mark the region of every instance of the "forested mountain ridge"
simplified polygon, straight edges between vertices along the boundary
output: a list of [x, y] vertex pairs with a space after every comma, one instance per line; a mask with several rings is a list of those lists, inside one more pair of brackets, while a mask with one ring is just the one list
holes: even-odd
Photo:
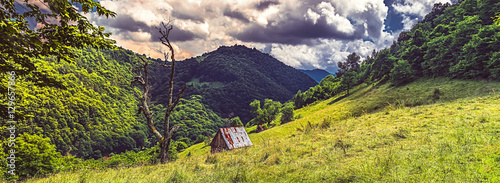
[[[255, 49], [251, 49], [244, 46], [237, 45], [233, 46], [223, 46], [212, 52], [206, 53], [201, 56], [189, 59], [176, 63], [176, 88], [181, 88], [185, 83], [188, 87], [183, 96], [199, 95], [203, 96], [202, 102], [208, 106], [222, 117], [227, 118], [238, 116], [246, 123], [252, 118], [249, 105], [254, 99], [262, 100], [267, 98], [283, 102], [287, 101], [299, 90], [303, 91], [317, 84], [314, 80], [305, 74], [281, 62], [274, 58]], [[168, 80], [168, 76], [158, 71], [154, 81], [159, 88], [153, 91], [153, 100], [157, 101], [162, 104], [166, 103], [165, 90], [162, 86], [165, 87]]]

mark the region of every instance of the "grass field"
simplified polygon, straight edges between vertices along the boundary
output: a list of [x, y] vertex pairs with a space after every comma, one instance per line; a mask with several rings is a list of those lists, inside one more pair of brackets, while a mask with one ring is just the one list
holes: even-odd
[[301, 118], [257, 134], [249, 134], [254, 146], [216, 154], [209, 154], [210, 148], [202, 144], [197, 144], [180, 153], [177, 161], [162, 165], [126, 167], [98, 171], [94, 170], [79, 170], [72, 172], [64, 172], [47, 177], [28, 180], [30, 182], [228, 182], [378, 182], [500, 182], [500, 93], [500, 82], [466, 81], [443, 79], [425, 79], [400, 87], [393, 87], [388, 84], [364, 84], [355, 88], [349, 97], [337, 97], [311, 105], [295, 111], [295, 115]]

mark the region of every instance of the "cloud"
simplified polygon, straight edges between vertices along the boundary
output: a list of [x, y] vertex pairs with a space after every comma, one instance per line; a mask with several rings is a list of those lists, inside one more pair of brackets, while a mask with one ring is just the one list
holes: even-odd
[[412, 1], [407, 0], [403, 0], [393, 4], [392, 6], [396, 12], [402, 15], [403, 19], [403, 24], [404, 30], [410, 30], [412, 26], [418, 22], [418, 21], [423, 19], [427, 13], [428, 14], [432, 9], [434, 4], [439, 3], [451, 3], [451, 0], [410, 0]]
[[248, 18], [241, 12], [234, 10], [229, 9], [231, 8], [226, 8], [223, 13], [223, 15], [229, 17], [234, 18], [243, 22], [244, 23], [248, 23], [250, 22]]
[[263, 2], [259, 2], [254, 5], [254, 6], [257, 10], [262, 11], [268, 8], [273, 5], [277, 5], [281, 4], [277, 1], [261, 1]]
[[355, 52], [365, 58], [371, 54], [372, 50], [377, 49], [377, 45], [373, 42], [360, 40], [352, 41], [346, 41], [327, 39], [320, 39], [316, 45], [289, 45], [272, 43], [274, 44], [259, 44], [255, 47], [265, 52], [269, 53], [279, 60], [292, 67], [304, 69], [312, 69], [316, 68], [323, 69], [333, 73], [337, 71], [337, 62], [344, 62], [350, 53]]
[[299, 1], [293, 1], [295, 6], [285, 3], [272, 6], [278, 8], [278, 12], [267, 17], [265, 17], [265, 21], [251, 23], [242, 30], [232, 32], [231, 35], [237, 39], [247, 42], [274, 43], [290, 44], [294, 45], [301, 44], [311, 44], [317, 39], [321, 38], [347, 40], [355, 40], [370, 37], [375, 39], [379, 39], [384, 26], [384, 19], [386, 18], [388, 9], [382, 1], [368, 0], [363, 0], [355, 3], [345, 0], [335, 0], [331, 1], [309, 1], [305, 2]]
[[[346, 56], [353, 52], [365, 57], [371, 54], [372, 49], [379, 50], [390, 46], [401, 31], [385, 31], [389, 11], [400, 18], [399, 22], [403, 23], [407, 27], [411, 27], [416, 21], [415, 17], [419, 16], [432, 9], [432, 4], [439, 0], [419, 0], [413, 1], [397, 0], [358, 0], [354, 2], [350, 0], [219, 0], [167, 0], [163, 1], [151, 0], [106, 0], [101, 2], [103, 6], [117, 13], [117, 17], [113, 19], [106, 19], [99, 17], [94, 14], [88, 15], [89, 20], [113, 33], [112, 38], [117, 40], [117, 44], [126, 48], [155, 57], [163, 57], [157, 50], [165, 48], [158, 41], [158, 31], [153, 28], [163, 22], [171, 20], [174, 27], [169, 37], [175, 45], [177, 59], [180, 60], [214, 50], [223, 45], [230, 45], [239, 44], [257, 48], [268, 53], [287, 64], [297, 68], [309, 69], [318, 68], [327, 69], [334, 73], [337, 63], [345, 60]], [[425, 6], [425, 12], [411, 9]]]

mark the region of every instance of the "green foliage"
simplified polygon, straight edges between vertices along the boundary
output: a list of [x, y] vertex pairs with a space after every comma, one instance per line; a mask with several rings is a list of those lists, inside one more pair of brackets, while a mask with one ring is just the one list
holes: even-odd
[[398, 59], [391, 54], [389, 49], [385, 49], [378, 53], [376, 58], [372, 65], [371, 64], [371, 69], [370, 80], [373, 81], [380, 79], [384, 76], [389, 74], [395, 63]]
[[[64, 90], [48, 87], [39, 87], [24, 77], [17, 78], [16, 87], [24, 91], [17, 93], [19, 98], [23, 98], [15, 104], [24, 110], [27, 120], [18, 126], [17, 133], [26, 133], [48, 137], [59, 153], [65, 155], [73, 155], [79, 158], [87, 159], [92, 158], [96, 159], [107, 156], [111, 153], [117, 154], [128, 151], [135, 151], [154, 146], [157, 141], [148, 131], [143, 118], [136, 115], [137, 105], [129, 82], [133, 75], [130, 69], [139, 56], [130, 51], [122, 49], [114, 50], [108, 50], [78, 49], [72, 50], [78, 56], [73, 63], [57, 62], [54, 57], [47, 57], [33, 60], [39, 70], [43, 71], [60, 80], [64, 80], [68, 89]], [[173, 112], [172, 117], [174, 125], [178, 124], [182, 126], [178, 133], [174, 136], [174, 140], [187, 139], [182, 141], [188, 146], [203, 141], [224, 124], [219, 116], [202, 104], [200, 96], [193, 96], [188, 100], [182, 99], [177, 108]], [[154, 115], [157, 125], [157, 129], [164, 129], [159, 127], [163, 116]], [[154, 112], [162, 115], [161, 106], [157, 105]], [[6, 121], [0, 121], [1, 126], [6, 126]], [[2, 85], [6, 85], [5, 78], [2, 78]], [[6, 98], [1, 98], [0, 102], [5, 103]], [[5, 140], [6, 136], [2, 136], [1, 140]]]
[[435, 4], [431, 12], [420, 22], [414, 26], [410, 32], [401, 33], [398, 39], [389, 49], [382, 50], [365, 60], [357, 72], [348, 75], [348, 64], [339, 64], [342, 87], [348, 91], [351, 83], [358, 84], [365, 81], [372, 82], [388, 78], [395, 85], [405, 84], [421, 77], [450, 77], [464, 79], [499, 79], [497, 72], [497, 53], [500, 49], [499, 26], [493, 24], [492, 18], [500, 9], [500, 3], [492, 0], [467, 0], [452, 4]]
[[252, 113], [253, 113], [255, 118], [252, 121], [251, 125], [259, 125], [268, 124], [274, 120], [276, 118], [280, 111], [280, 109], [282, 105], [279, 101], [274, 101], [271, 99], [265, 99], [262, 108], [259, 100], [254, 100], [250, 105], [252, 109]]
[[[52, 86], [64, 88], [61, 81], [56, 79], [46, 72], [40, 70], [32, 59], [48, 56], [55, 56], [57, 60], [73, 61], [76, 56], [72, 51], [72, 48], [82, 48], [88, 46], [96, 48], [111, 48], [114, 41], [109, 39], [110, 33], [104, 33], [104, 28], [99, 26], [94, 26], [82, 13], [97, 12], [99, 16], [114, 17], [116, 14], [102, 7], [99, 2], [91, 0], [80, 0], [76, 2], [82, 7], [79, 10], [73, 7], [75, 2], [71, 1], [61, 0], [37, 3], [30, 2], [22, 3], [12, 0], [1, 0], [0, 5], [1, 9], [0, 14], [0, 50], [2, 50], [0, 57], [2, 64], [0, 64], [0, 76], [3, 77], [5, 72], [10, 71], [15, 71], [17, 76], [25, 76], [31, 81], [40, 86]], [[0, 107], [0, 114], [5, 117], [7, 113], [7, 108], [3, 103]], [[6, 93], [6, 88], [0, 84], [0, 93]], [[48, 11], [42, 10], [45, 8], [51, 9]], [[38, 27], [29, 27], [34, 24]], [[52, 20], [57, 18], [57, 22]]]
[[231, 118], [230, 121], [230, 127], [240, 127], [244, 126], [242, 122], [239, 117], [233, 117], [235, 118]]
[[390, 81], [394, 84], [396, 85], [405, 84], [414, 80], [415, 79], [414, 70], [412, 70], [411, 65], [405, 60], [399, 60], [395, 65], [393, 69], [391, 70], [390, 75]]
[[[12, 154], [8, 151], [14, 150], [15, 162], [12, 164], [15, 164], [15, 174], [20, 177], [23, 177], [39, 175], [45, 175], [53, 172], [62, 164], [57, 160], [62, 157], [60, 153], [57, 152], [55, 146], [50, 143], [50, 138], [44, 138], [41, 136], [24, 133], [15, 138], [15, 146], [11, 147], [7, 141], [2, 144], [4, 152], [9, 155]], [[11, 160], [7, 159], [8, 162], [12, 163]], [[7, 176], [11, 176], [8, 173]], [[11, 168], [6, 168], [9, 170]]]
[[[113, 152], [118, 153], [150, 145], [146, 141], [147, 135], [139, 132], [146, 128], [134, 116], [136, 105], [127, 79], [132, 77], [129, 68], [131, 60], [118, 61], [110, 58], [108, 54], [91, 49], [72, 50], [77, 56], [74, 63], [59, 62], [53, 57], [47, 57], [40, 59], [32, 59], [38, 70], [44, 72], [61, 81], [67, 86], [66, 90], [48, 87], [40, 87], [25, 77], [18, 77], [16, 86], [21, 92], [17, 93], [20, 100], [15, 104], [24, 110], [24, 114], [27, 119], [18, 126], [18, 132], [40, 135], [50, 138], [51, 143], [56, 145], [57, 152], [66, 155], [75, 155], [81, 158], [99, 158]], [[121, 54], [127, 51], [121, 50], [114, 53]], [[0, 99], [3, 103], [5, 99]], [[5, 121], [0, 124], [5, 125]]]
[[332, 97], [343, 91], [343, 90], [340, 77], [334, 77], [333, 75], [329, 75], [323, 79], [320, 83], [319, 85], [309, 88], [310, 89], [303, 93], [299, 91], [292, 99], [294, 105], [297, 109], [320, 100], [324, 100]]
[[496, 24], [500, 26], [500, 12], [497, 12], [494, 20]]
[[284, 124], [289, 122], [293, 120], [294, 120], [294, 104], [290, 102], [283, 105], [285, 106], [281, 109], [282, 114], [281, 119], [281, 124]]

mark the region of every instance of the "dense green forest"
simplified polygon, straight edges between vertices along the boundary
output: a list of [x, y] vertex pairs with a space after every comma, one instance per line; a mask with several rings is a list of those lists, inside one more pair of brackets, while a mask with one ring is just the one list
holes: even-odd
[[[73, 53], [78, 56], [73, 63], [59, 62], [53, 57], [46, 57], [42, 59], [33, 59], [38, 71], [43, 72], [61, 82], [66, 89], [50, 87], [40, 87], [22, 77], [17, 79], [17, 96], [19, 100], [16, 105], [18, 111], [22, 111], [25, 119], [16, 126], [16, 134], [26, 138], [28, 133], [36, 139], [46, 139], [51, 145], [43, 146], [57, 154], [87, 159], [107, 156], [112, 153], [116, 154], [131, 150], [136, 151], [155, 146], [156, 142], [147, 129], [144, 121], [140, 115], [136, 115], [138, 102], [133, 93], [136, 89], [130, 84], [133, 74], [131, 69], [140, 56], [126, 49], [108, 50], [89, 49], [74, 49]], [[172, 124], [181, 126], [180, 130], [173, 138], [184, 144], [177, 144], [179, 151], [194, 143], [201, 142], [224, 125], [224, 121], [216, 114], [200, 102], [202, 96], [194, 96], [182, 100], [174, 112]], [[8, 129], [7, 121], [2, 121], [1, 131], [3, 144], [0, 148], [3, 153], [8, 154], [7, 139], [10, 133]], [[153, 111], [158, 114], [165, 108], [159, 104], [153, 106]], [[29, 147], [18, 145], [17, 150], [21, 151]], [[157, 115], [156, 120], [159, 126], [161, 115]], [[26, 143], [36, 143], [35, 139]], [[8, 98], [1, 98], [3, 103]], [[1, 156], [2, 160], [8, 156]], [[35, 172], [26, 172], [25, 175]], [[7, 85], [8, 81], [1, 84]], [[56, 161], [58, 156], [53, 156]]]
[[[179, 88], [186, 83], [188, 87], [183, 96], [199, 95], [203, 96], [201, 101], [220, 116], [224, 118], [231, 118], [238, 115], [245, 124], [252, 118], [251, 109], [249, 105], [254, 99], [263, 100], [267, 98], [282, 102], [289, 100], [299, 90], [305, 90], [317, 84], [315, 81], [305, 74], [279, 61], [274, 58], [255, 49], [251, 49], [240, 45], [234, 46], [223, 46], [212, 52], [206, 53], [201, 56], [176, 63], [176, 88]], [[158, 87], [152, 94], [154, 100], [162, 104], [166, 104], [165, 90], [168, 79], [167, 75], [160, 72], [156, 72], [154, 81]]]
[[448, 77], [456, 79], [481, 79], [496, 80], [500, 79], [500, 26], [493, 23], [496, 12], [500, 12], [500, 2], [492, 0], [465, 0], [454, 4], [435, 4], [431, 12], [408, 32], [402, 32], [399, 36], [397, 41], [389, 48], [374, 52], [367, 59], [360, 63], [360, 58], [353, 53], [351, 58], [347, 57], [346, 62], [339, 64], [339, 71], [336, 78], [328, 77], [322, 80], [320, 84], [304, 92], [298, 92], [293, 99], [295, 106], [299, 108], [316, 101], [327, 99], [340, 93], [347, 92], [354, 85], [365, 83], [373, 83], [380, 80], [389, 81], [394, 85], [402, 85], [423, 77]]

